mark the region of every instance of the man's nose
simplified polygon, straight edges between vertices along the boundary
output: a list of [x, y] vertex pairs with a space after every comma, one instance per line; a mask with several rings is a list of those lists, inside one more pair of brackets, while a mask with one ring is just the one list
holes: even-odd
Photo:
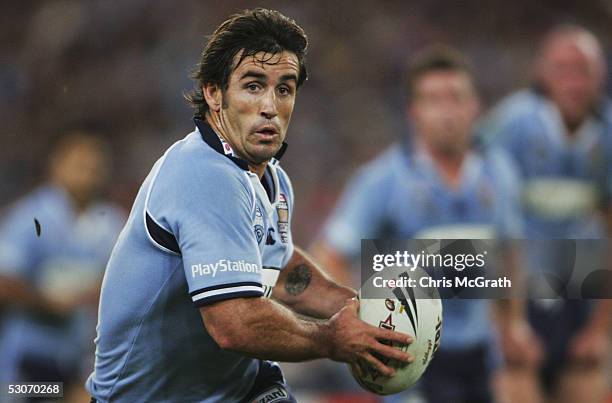
[[276, 98], [274, 90], [270, 88], [270, 90], [266, 92], [263, 96], [261, 104], [261, 108], [260, 112], [262, 116], [263, 116], [267, 119], [271, 119], [277, 116], [278, 112], [276, 102]]

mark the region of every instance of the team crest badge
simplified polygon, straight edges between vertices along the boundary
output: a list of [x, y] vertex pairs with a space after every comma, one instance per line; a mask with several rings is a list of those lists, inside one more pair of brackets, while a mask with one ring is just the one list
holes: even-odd
[[264, 226], [263, 216], [259, 207], [258, 205], [256, 208], [255, 214], [254, 227], [254, 231], [257, 241], [258, 245], [262, 240], [264, 235]]

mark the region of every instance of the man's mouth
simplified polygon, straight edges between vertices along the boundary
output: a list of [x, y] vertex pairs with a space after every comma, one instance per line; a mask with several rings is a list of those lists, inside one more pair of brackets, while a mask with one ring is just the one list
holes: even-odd
[[266, 143], [275, 143], [277, 138], [279, 135], [279, 130], [275, 126], [271, 125], [265, 125], [267, 126], [262, 126], [258, 128], [255, 132], [259, 142]]
[[271, 136], [270, 137], [275, 135], [278, 134], [278, 130], [275, 127], [271, 126], [267, 126], [260, 128], [255, 132], [261, 135], [267, 136]]

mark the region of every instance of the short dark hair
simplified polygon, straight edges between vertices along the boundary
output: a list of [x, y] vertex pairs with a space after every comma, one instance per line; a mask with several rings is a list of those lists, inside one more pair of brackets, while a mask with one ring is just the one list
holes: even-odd
[[457, 50], [447, 45], [435, 45], [426, 48], [419, 52], [410, 61], [406, 73], [406, 89], [408, 102], [414, 99], [414, 88], [417, 80], [427, 73], [434, 71], [456, 71], [466, 73], [473, 80], [473, 72], [471, 63], [464, 55]]
[[[253, 56], [260, 52], [275, 54], [285, 51], [293, 52], [298, 58], [299, 68], [298, 87], [307, 79], [307, 73], [305, 62], [305, 58], [308, 42], [305, 32], [296, 22], [277, 11], [261, 8], [257, 8], [232, 15], [226, 21], [221, 24], [209, 38], [201, 55], [200, 61], [191, 76], [196, 82], [196, 87], [185, 96], [195, 110], [195, 116], [202, 118], [209, 109], [202, 92], [202, 87], [208, 84], [215, 84], [222, 90], [227, 89], [231, 72], [248, 56]], [[242, 50], [238, 63], [233, 64], [233, 59]]]

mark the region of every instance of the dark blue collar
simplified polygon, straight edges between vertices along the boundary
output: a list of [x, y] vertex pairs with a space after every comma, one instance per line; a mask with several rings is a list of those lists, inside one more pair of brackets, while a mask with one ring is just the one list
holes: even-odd
[[[225, 156], [228, 158], [243, 170], [249, 170], [247, 161], [237, 157], [225, 154], [222, 143], [218, 136], [210, 126], [207, 121], [198, 118], [194, 118], [195, 124], [199, 131], [204, 142], [220, 154]], [[288, 144], [284, 141], [280, 149], [274, 157], [275, 159], [280, 160], [286, 151]]]

